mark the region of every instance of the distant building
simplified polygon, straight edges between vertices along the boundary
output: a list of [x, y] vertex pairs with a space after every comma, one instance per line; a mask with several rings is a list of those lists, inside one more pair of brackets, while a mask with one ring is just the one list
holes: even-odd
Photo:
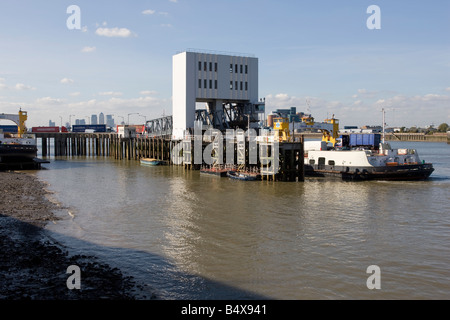
[[105, 124], [105, 118], [103, 113], [100, 113], [99, 116], [99, 124]]
[[109, 127], [113, 128], [115, 126], [115, 122], [113, 118], [113, 115], [106, 115], [106, 125]]
[[57, 125], [56, 124], [54, 121], [50, 120], [49, 121], [49, 127], [53, 127]]
[[92, 115], [91, 118], [91, 125], [97, 125], [98, 123], [98, 119], [97, 115]]
[[380, 126], [372, 126], [366, 125], [361, 127], [363, 133], [378, 133], [382, 132], [383, 128]]
[[75, 125], [86, 125], [86, 123], [85, 119], [76, 119], [75, 121]]

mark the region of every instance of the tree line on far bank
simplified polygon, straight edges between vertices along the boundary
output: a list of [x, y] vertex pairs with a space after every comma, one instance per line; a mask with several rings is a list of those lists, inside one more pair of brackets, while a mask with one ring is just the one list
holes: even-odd
[[436, 129], [433, 124], [427, 128], [423, 128], [411, 127], [412, 128], [401, 127], [399, 132], [402, 133], [419, 133], [432, 134], [436, 132], [439, 133], [444, 133], [448, 131], [449, 131], [450, 127], [447, 123], [441, 123]]

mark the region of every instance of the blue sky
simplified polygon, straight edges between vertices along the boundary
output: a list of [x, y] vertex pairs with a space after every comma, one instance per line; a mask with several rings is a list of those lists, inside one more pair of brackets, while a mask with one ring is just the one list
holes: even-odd
[[[296, 107], [298, 111], [306, 111], [306, 100], [315, 119], [321, 120], [333, 114], [345, 125], [381, 124], [381, 108], [387, 108], [387, 125], [425, 126], [450, 121], [450, 1], [362, 0], [329, 1], [217, 0], [99, 1], [25, 0], [0, 0], [0, 113], [17, 113], [19, 106], [29, 113], [28, 126], [47, 125], [50, 118], [58, 124], [100, 113], [113, 114], [118, 122], [131, 113], [138, 113], [149, 119], [172, 113], [172, 55], [190, 48], [252, 54], [259, 58], [259, 95], [266, 98], [267, 113], [274, 109]], [[70, 15], [66, 12], [69, 5], [78, 5], [81, 11], [81, 30], [69, 30], [65, 24]], [[369, 5], [379, 5], [381, 12], [381, 30], [369, 30], [365, 22], [371, 15], [366, 12]], [[144, 122], [144, 117], [133, 114], [129, 122]]]

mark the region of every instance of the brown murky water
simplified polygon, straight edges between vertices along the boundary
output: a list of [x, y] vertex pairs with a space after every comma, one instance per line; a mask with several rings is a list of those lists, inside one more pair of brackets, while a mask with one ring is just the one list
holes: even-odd
[[[450, 293], [450, 145], [439, 143], [402, 143], [404, 147], [417, 148], [422, 158], [434, 163], [436, 170], [428, 181], [414, 182], [345, 182], [334, 180], [311, 179], [303, 183], [245, 182], [206, 176], [176, 167], [143, 167], [137, 162], [119, 162], [108, 159], [81, 158], [52, 161], [38, 176], [49, 183], [56, 199], [70, 208], [70, 213], [61, 212], [65, 219], [48, 227], [56, 238], [88, 254], [97, 254], [155, 289], [163, 299], [364, 299], [449, 299]], [[381, 289], [367, 289], [367, 279], [372, 275], [365, 271], [372, 265], [379, 265]]]

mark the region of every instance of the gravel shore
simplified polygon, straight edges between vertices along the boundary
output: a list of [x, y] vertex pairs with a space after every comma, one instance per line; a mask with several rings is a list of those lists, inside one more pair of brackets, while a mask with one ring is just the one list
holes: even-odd
[[[96, 257], [80, 255], [71, 255], [65, 247], [46, 237], [45, 224], [58, 218], [52, 213], [60, 209], [57, 205], [49, 201], [46, 197], [47, 192], [43, 183], [31, 174], [18, 172], [0, 172], [0, 300], [96, 300], [100, 299], [119, 300], [137, 300], [138, 293], [142, 286], [138, 285], [132, 277], [127, 277], [119, 270], [99, 261]], [[83, 281], [81, 289], [69, 289], [66, 282], [71, 275], [66, 273], [67, 268], [72, 265], [80, 267]], [[156, 297], [141, 297], [151, 299]]]

